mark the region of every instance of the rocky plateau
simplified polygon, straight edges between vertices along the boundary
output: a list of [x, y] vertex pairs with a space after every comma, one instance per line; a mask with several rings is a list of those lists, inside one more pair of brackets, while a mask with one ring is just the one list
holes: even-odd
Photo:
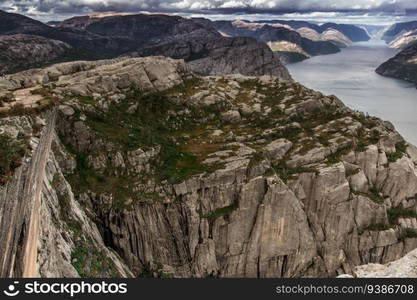
[[284, 73], [268, 74], [261, 76], [230, 75], [200, 76], [192, 72], [193, 65], [184, 61], [164, 57], [128, 58], [67, 62], [4, 76], [0, 82], [1, 115], [0, 121], [0, 272], [2, 277], [276, 277], [333, 277], [343, 274], [359, 275], [358, 266], [370, 264], [384, 264], [411, 257], [417, 247], [417, 149], [402, 138], [390, 123], [350, 109], [334, 96], [327, 96], [296, 83]]

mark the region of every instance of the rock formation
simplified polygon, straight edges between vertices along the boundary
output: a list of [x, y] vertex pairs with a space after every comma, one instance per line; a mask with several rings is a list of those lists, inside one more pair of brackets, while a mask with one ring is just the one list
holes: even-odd
[[401, 51], [396, 55], [392, 58], [380, 65], [376, 70], [377, 73], [384, 76], [392, 77], [408, 81], [417, 84], [417, 43]]
[[[40, 275], [46, 277], [65, 276], [248, 277], [327, 277], [347, 273], [353, 274], [355, 266], [371, 263], [386, 263], [399, 259], [417, 247], [417, 149], [403, 140], [390, 123], [350, 110], [335, 96], [326, 96], [287, 79], [271, 76], [249, 77], [238, 75], [199, 77], [191, 73], [183, 61], [160, 57], [66, 63], [6, 76], [0, 88], [3, 95], [7, 93], [9, 103], [0, 119], [1, 151], [15, 154], [1, 159], [0, 172], [0, 259], [2, 276]], [[42, 98], [43, 106], [32, 108], [24, 105], [18, 96], [23, 88]], [[41, 193], [28, 195], [25, 188], [34, 184]], [[28, 236], [27, 226], [34, 229], [35, 236]], [[32, 200], [39, 194], [40, 202]]]
[[353, 275], [344, 274], [337, 277], [351, 278], [355, 277], [356, 278], [417, 278], [417, 250], [413, 250], [407, 254], [403, 257], [395, 261], [385, 264], [386, 265], [372, 263], [355, 267]]

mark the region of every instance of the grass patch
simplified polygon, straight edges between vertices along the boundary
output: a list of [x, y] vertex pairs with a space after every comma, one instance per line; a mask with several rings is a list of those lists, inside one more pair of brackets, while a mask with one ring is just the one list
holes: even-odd
[[92, 242], [82, 241], [78, 246], [74, 248], [71, 254], [71, 258], [72, 264], [75, 269], [80, 276], [80, 277], [85, 278], [110, 277], [118, 277], [119, 275], [116, 270], [114, 264], [109, 257], [107, 257], [105, 253], [101, 251], [96, 249]]
[[151, 268], [149, 264], [145, 265], [142, 271], [138, 276], [138, 278], [173, 278], [174, 276], [173, 274], [167, 273], [162, 271], [162, 264], [158, 263], [156, 263], [156, 267], [152, 268]]
[[417, 218], [417, 214], [415, 211], [408, 209], [404, 208], [401, 204], [400, 206], [394, 208], [390, 208], [387, 210], [387, 214], [388, 218], [390, 224], [394, 225], [398, 223], [398, 219], [401, 218]]
[[413, 228], [403, 228], [402, 230], [401, 228], [400, 234], [398, 239], [401, 241], [403, 241], [408, 238], [417, 238], [417, 230]]
[[348, 145], [343, 147], [339, 149], [333, 153], [328, 156], [327, 157], [327, 164], [331, 165], [336, 164], [342, 161], [342, 156], [346, 155], [353, 149], [353, 145], [351, 144]]
[[279, 163], [281, 164], [271, 166], [272, 172], [276, 174], [278, 176], [285, 182], [286, 182], [291, 179], [295, 179], [297, 176], [297, 174], [304, 173], [313, 173], [318, 174], [319, 171], [317, 169], [310, 167], [302, 167], [292, 168], [288, 167], [285, 163]]
[[352, 190], [352, 193], [357, 195], [361, 195], [370, 199], [374, 202], [378, 204], [383, 204], [384, 202], [384, 198], [379, 191], [376, 186], [371, 186], [366, 194], [366, 192], [363, 192]]
[[21, 161], [23, 157], [26, 153], [28, 146], [28, 142], [26, 139], [22, 138], [13, 139], [9, 134], [5, 133], [0, 135], [0, 184], [4, 184], [12, 174], [15, 169], [21, 165]]
[[365, 230], [374, 231], [383, 231], [387, 230], [391, 228], [392, 227], [386, 224], [380, 223], [374, 223], [376, 224], [372, 224], [368, 226]]
[[395, 147], [396, 149], [396, 151], [392, 153], [386, 153], [388, 161], [391, 162], [391, 163], [396, 161], [402, 157], [406, 154], [407, 145], [403, 140], [402, 142], [396, 143]]
[[228, 206], [221, 208], [217, 209], [214, 211], [203, 215], [203, 218], [214, 219], [218, 218], [219, 217], [231, 214], [231, 213], [237, 209], [238, 209], [239, 205], [237, 201], [232, 204]]

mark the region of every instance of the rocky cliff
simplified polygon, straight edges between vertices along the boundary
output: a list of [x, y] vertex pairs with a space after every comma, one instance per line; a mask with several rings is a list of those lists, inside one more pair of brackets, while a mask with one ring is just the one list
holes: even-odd
[[[3, 109], [0, 127], [8, 145], [27, 144], [26, 150], [2, 162], [1, 211], [1, 224], [18, 232], [12, 245], [0, 234], [2, 276], [21, 275], [17, 270], [30, 269], [29, 275], [54, 276], [74, 276], [241, 277], [326, 277], [353, 272], [355, 266], [371, 263], [386, 263], [400, 258], [417, 247], [417, 168], [417, 149], [404, 141], [390, 124], [349, 109], [336, 97], [323, 95], [292, 81], [272, 76], [248, 77], [240, 75], [198, 77], [191, 73], [183, 61], [157, 57], [69, 63], [7, 76], [2, 83], [3, 93], [8, 90], [11, 105]], [[27, 205], [34, 194], [28, 195], [15, 187], [31, 176], [36, 179], [41, 195], [37, 211]], [[18, 96], [27, 90], [47, 101], [48, 106], [29, 108]], [[7, 212], [11, 203], [20, 203], [16, 210], [29, 212], [14, 219]], [[31, 250], [27, 260], [16, 260], [22, 248]], [[31, 235], [21, 227], [38, 224]], [[9, 201], [16, 196], [21, 202]]]
[[55, 61], [69, 55], [72, 47], [67, 44], [60, 41], [35, 36], [20, 34], [15, 35], [0, 35], [0, 74], [11, 73], [20, 71], [29, 67], [35, 67], [38, 65], [44, 65]]
[[384, 76], [392, 77], [408, 81], [417, 84], [417, 43], [399, 52], [397, 55], [380, 65], [376, 70], [377, 73]]

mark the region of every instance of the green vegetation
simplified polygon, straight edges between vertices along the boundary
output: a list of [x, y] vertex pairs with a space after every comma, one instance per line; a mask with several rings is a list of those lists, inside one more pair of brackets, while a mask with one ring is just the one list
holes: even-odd
[[387, 211], [388, 219], [390, 224], [397, 224], [399, 218], [417, 218], [417, 213], [413, 210], [404, 208], [401, 204], [400, 206], [396, 207], [389, 208]]
[[391, 228], [392, 227], [386, 224], [380, 223], [374, 223], [376, 224], [372, 224], [367, 227], [366, 230], [373, 231], [383, 231], [387, 230]]
[[351, 144], [348, 145], [340, 148], [338, 150], [328, 156], [327, 157], [327, 163], [330, 165], [335, 164], [341, 162], [341, 160], [342, 156], [347, 154], [353, 149], [353, 145]]
[[71, 254], [71, 259], [73, 267], [74, 267], [79, 275], [84, 278], [111, 277], [119, 277], [114, 264], [111, 259], [103, 252], [98, 250], [91, 241], [81, 241], [79, 245], [74, 248]]
[[8, 178], [19, 165], [20, 167], [22, 157], [26, 154], [28, 143], [26, 139], [22, 138], [13, 139], [9, 134], [3, 133], [5, 134], [0, 134], [0, 184], [4, 184]]
[[162, 264], [158, 263], [153, 263], [157, 266], [153, 268], [151, 268], [149, 264], [148, 264], [144, 266], [142, 271], [138, 276], [138, 278], [173, 278], [174, 276], [173, 274], [167, 273], [162, 271]]
[[48, 97], [51, 96], [51, 90], [49, 88], [45, 87], [40, 87], [36, 89], [30, 91], [31, 94], [36, 95], [40, 95], [44, 97]]
[[403, 140], [402, 142], [398, 142], [395, 146], [396, 150], [394, 153], [387, 153], [387, 158], [389, 162], [395, 162], [406, 154], [407, 145]]
[[413, 228], [404, 228], [400, 231], [399, 240], [402, 241], [403, 241], [408, 238], [417, 238], [417, 230]]
[[252, 156], [250, 161], [248, 165], [248, 169], [250, 170], [254, 167], [255, 167], [261, 163], [264, 159], [264, 154], [261, 152], [255, 152]]
[[372, 185], [369, 189], [367, 193], [358, 191], [351, 190], [353, 191], [351, 192], [357, 195], [361, 195], [369, 198], [374, 202], [378, 204], [383, 204], [384, 202], [384, 198], [382, 195], [380, 190], [374, 185]]
[[310, 167], [303, 167], [291, 168], [287, 166], [284, 162], [282, 162], [274, 166], [273, 164], [271, 167], [271, 171], [277, 175], [285, 182], [286, 182], [291, 179], [295, 179], [297, 174], [304, 173], [313, 173], [317, 174], [318, 170], [314, 168]]
[[8, 117], [12, 116], [33, 115], [38, 115], [38, 114], [47, 110], [54, 106], [55, 104], [54, 100], [48, 99], [46, 99], [40, 102], [39, 101], [39, 106], [31, 108], [32, 107], [24, 107], [24, 105], [20, 103], [13, 105], [9, 110], [0, 112], [0, 118]]
[[[131, 189], [142, 181], [152, 178], [157, 182], [179, 183], [191, 176], [196, 174], [209, 173], [224, 166], [221, 164], [208, 166], [201, 163], [209, 153], [225, 149], [224, 143], [204, 143], [198, 137], [205, 137], [207, 130], [195, 121], [210, 114], [214, 114], [213, 122], [219, 122], [215, 114], [220, 112], [220, 108], [215, 107], [202, 109], [186, 108], [190, 110], [190, 115], [176, 114], [187, 107], [168, 94], [179, 90], [183, 93], [191, 93], [190, 86], [194, 79], [165, 92], [145, 93], [135, 90], [119, 103], [112, 103], [107, 111], [97, 107], [93, 110], [87, 110], [83, 111], [87, 118], [85, 122], [98, 138], [110, 144], [122, 153], [135, 150], [139, 148], [146, 150], [153, 148], [160, 148], [159, 154], [149, 162], [153, 167], [149, 174], [114, 175], [118, 174], [124, 174], [123, 170], [115, 170], [109, 167], [99, 172], [90, 168], [87, 162], [88, 157], [101, 154], [94, 152], [85, 153], [74, 150], [70, 145], [66, 145], [68, 150], [76, 157], [77, 169], [69, 178], [71, 185], [77, 187], [78, 192], [94, 191], [100, 194], [112, 194], [114, 199], [113, 207], [119, 209], [125, 208], [125, 203], [134, 203], [139, 201], [159, 200], [160, 197], [153, 193], [137, 191]], [[85, 103], [86, 99], [82, 98], [81, 102]]]
[[355, 168], [357, 169], [353, 169], [347, 170], [347, 168], [345, 172], [346, 176], [347, 177], [352, 176], [357, 174], [362, 170], [359, 168]]
[[203, 218], [214, 219], [218, 218], [219, 217], [231, 214], [231, 213], [237, 209], [238, 209], [239, 205], [238, 202], [234, 202], [234, 203], [228, 206], [221, 208], [217, 209], [214, 211], [207, 214], [203, 215]]

